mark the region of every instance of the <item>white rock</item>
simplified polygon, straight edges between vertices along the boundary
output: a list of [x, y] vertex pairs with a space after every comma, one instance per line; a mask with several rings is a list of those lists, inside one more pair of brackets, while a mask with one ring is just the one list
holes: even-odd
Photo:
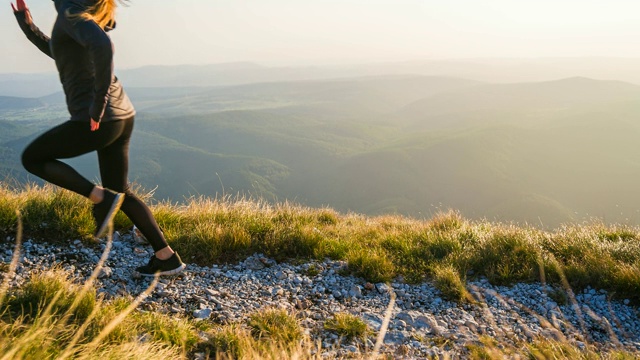
[[349, 292], [349, 296], [359, 298], [363, 297], [362, 296], [362, 292], [361, 288], [357, 285], [353, 285], [350, 290]]
[[196, 319], [208, 319], [212, 313], [212, 309], [208, 308], [203, 308], [205, 309], [195, 310], [193, 313], [193, 317]]
[[375, 285], [379, 293], [384, 294], [388, 293], [389, 292], [389, 288], [387, 284], [383, 283], [379, 283]]

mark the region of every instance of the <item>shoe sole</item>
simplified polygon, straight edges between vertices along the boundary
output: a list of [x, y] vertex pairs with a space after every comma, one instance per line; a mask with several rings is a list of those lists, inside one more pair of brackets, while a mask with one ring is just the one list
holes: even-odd
[[157, 272], [153, 274], [141, 273], [137, 271], [134, 272], [134, 275], [148, 277], [153, 277], [157, 274], [160, 276], [167, 276], [179, 274], [181, 272], [185, 269], [187, 265], [183, 263], [182, 265], [177, 268], [172, 270], [162, 271]]
[[124, 200], [124, 194], [120, 193], [117, 193], [113, 202], [111, 208], [108, 213], [97, 232], [96, 231], [95, 237], [98, 238], [102, 237], [106, 231], [108, 227], [109, 223], [111, 223], [117, 212], [120, 208]]

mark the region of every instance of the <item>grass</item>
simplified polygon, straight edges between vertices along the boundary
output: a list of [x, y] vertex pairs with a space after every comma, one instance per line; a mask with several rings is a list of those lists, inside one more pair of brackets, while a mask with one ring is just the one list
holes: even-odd
[[[95, 291], [86, 292], [80, 297], [77, 295], [80, 291], [80, 286], [71, 284], [67, 274], [63, 271], [59, 269], [48, 269], [50, 270], [33, 275], [29, 282], [18, 290], [12, 293], [8, 301], [7, 310], [12, 310], [12, 316], [23, 316], [28, 319], [36, 319], [46, 303], [50, 308], [49, 313], [54, 316], [67, 313], [74, 318], [81, 320], [86, 319], [93, 311], [97, 300]], [[72, 310], [72, 305], [77, 301], [78, 302]]]
[[628, 360], [637, 359], [637, 355], [623, 351], [618, 351], [598, 352], [588, 348], [581, 349], [568, 343], [540, 338], [535, 340], [531, 343], [520, 343], [508, 345], [502, 344], [489, 337], [481, 336], [479, 343], [467, 345], [469, 359], [478, 360], [498, 360], [508, 358], [525, 358], [533, 360], [545, 360], [549, 359], [568, 360]]
[[[294, 316], [281, 310], [267, 309], [251, 314], [248, 324], [232, 324], [213, 328], [207, 325], [198, 327], [194, 321], [179, 317], [153, 313], [130, 311], [137, 305], [135, 300], [120, 298], [107, 302], [95, 297], [95, 289], [84, 294], [63, 270], [53, 270], [32, 276], [22, 289], [10, 289], [7, 298], [11, 300], [3, 304], [0, 319], [0, 359], [102, 359], [188, 359], [198, 352], [211, 358], [224, 359], [314, 359], [311, 350], [315, 348], [304, 335]], [[26, 308], [33, 310], [21, 315], [21, 310]], [[74, 316], [81, 309], [84, 316]], [[72, 306], [80, 298], [79, 305]], [[84, 302], [91, 297], [91, 303]]]
[[433, 274], [434, 284], [441, 292], [445, 298], [459, 302], [473, 301], [473, 299], [466, 288], [465, 283], [456, 269], [452, 266], [448, 264], [435, 264], [432, 272]]
[[367, 335], [371, 332], [366, 323], [360, 318], [354, 315], [347, 313], [336, 313], [333, 318], [326, 321], [323, 329], [334, 332], [350, 341], [357, 338], [361, 339], [365, 339]]
[[[136, 329], [144, 329], [143, 323], [129, 315], [158, 282], [156, 278], [150, 287], [137, 298], [130, 302], [117, 301], [108, 304], [97, 296], [93, 284], [111, 247], [110, 238], [105, 251], [94, 272], [82, 285], [73, 282], [67, 273], [59, 269], [51, 269], [44, 272], [34, 274], [20, 287], [10, 287], [9, 283], [15, 274], [20, 253], [22, 229], [19, 213], [16, 214], [18, 225], [14, 255], [8, 271], [4, 273], [2, 286], [0, 290], [0, 359], [93, 359], [103, 357], [109, 359], [152, 359], [161, 356], [165, 358], [180, 358], [179, 347], [167, 340], [142, 343], [135, 341]], [[145, 331], [155, 334], [157, 330], [145, 328]], [[135, 326], [127, 325], [126, 321], [135, 321]], [[172, 328], [165, 323], [162, 330]]]
[[22, 226], [20, 215], [16, 213], [18, 225], [14, 255], [4, 274], [0, 288], [0, 359], [158, 359], [187, 359], [197, 352], [217, 358], [249, 359], [313, 359], [311, 348], [294, 316], [281, 310], [268, 309], [252, 314], [246, 326], [229, 325], [209, 332], [205, 341], [199, 331], [207, 330], [207, 325], [197, 327], [194, 321], [179, 317], [147, 312], [133, 312], [157, 284], [158, 278], [154, 279], [149, 288], [135, 299], [119, 298], [108, 302], [97, 296], [93, 284], [111, 247], [110, 237], [104, 253], [89, 279], [81, 285], [66, 272], [56, 268], [32, 274], [21, 287], [10, 287], [9, 283], [16, 273], [22, 235]]
[[265, 309], [265, 310], [252, 314], [249, 319], [248, 324], [251, 330], [251, 334], [258, 339], [263, 339], [276, 342], [287, 345], [292, 345], [303, 339], [303, 331], [296, 319], [284, 310], [276, 309]]
[[[241, 260], [256, 252], [281, 260], [306, 260], [331, 258], [348, 262], [348, 272], [372, 282], [388, 282], [400, 276], [412, 283], [432, 280], [448, 299], [459, 301], [466, 298], [464, 280], [468, 277], [486, 276], [493, 284], [508, 284], [543, 280], [561, 286], [564, 274], [569, 285], [578, 290], [588, 286], [605, 289], [618, 298], [627, 298], [637, 304], [640, 300], [640, 228], [621, 225], [608, 225], [598, 222], [580, 225], [567, 225], [550, 232], [527, 226], [479, 221], [468, 221], [455, 211], [442, 212], [425, 221], [397, 216], [366, 217], [355, 214], [340, 214], [330, 209], [313, 209], [286, 203], [272, 205], [262, 201], [243, 198], [227, 199], [194, 198], [186, 205], [180, 206], [169, 203], [157, 203], [152, 209], [170, 244], [189, 262], [205, 265]], [[72, 238], [90, 242], [93, 229], [88, 202], [80, 197], [52, 186], [13, 188], [3, 185], [0, 189], [0, 235], [13, 237], [16, 221], [15, 209], [22, 211], [26, 235], [32, 238], [58, 239], [65, 243]], [[115, 229], [127, 229], [132, 225], [121, 212], [115, 220]]]
[[[596, 222], [580, 225], [568, 225], [549, 232], [527, 227], [481, 221], [472, 223], [453, 211], [438, 214], [433, 219], [424, 221], [396, 216], [365, 217], [355, 214], [339, 214], [329, 209], [311, 209], [287, 203], [272, 205], [259, 201], [243, 199], [208, 199], [199, 198], [182, 207], [164, 202], [154, 205], [152, 209], [170, 244], [188, 261], [205, 265], [240, 260], [256, 251], [277, 259], [302, 261], [329, 258], [346, 261], [348, 272], [372, 282], [398, 281], [401, 276], [409, 282], [431, 281], [441, 292], [443, 297], [459, 302], [474, 302], [466, 287], [466, 279], [482, 275], [497, 285], [526, 281], [541, 281], [553, 284], [555, 289], [579, 289], [587, 286], [609, 290], [614, 297], [640, 302], [640, 229], [633, 227]], [[3, 284], [0, 288], [0, 359], [96, 358], [101, 357], [117, 359], [188, 358], [198, 352], [211, 359], [313, 359], [322, 357], [318, 347], [305, 334], [294, 315], [278, 309], [264, 309], [251, 315], [245, 323], [215, 324], [155, 313], [134, 311], [142, 299], [117, 298], [108, 302], [97, 295], [91, 280], [81, 284], [60, 269], [50, 269], [32, 276], [19, 288], [8, 287], [8, 281], [15, 272], [20, 250], [17, 246], [12, 264], [3, 264]], [[78, 196], [49, 186], [16, 188], [0, 185], [0, 241], [21, 240], [24, 224], [24, 237], [57, 239], [66, 244], [70, 238], [91, 241], [92, 225], [89, 204]], [[467, 347], [469, 359], [494, 359], [510, 357], [573, 359], [630, 359], [637, 355], [619, 351], [597, 352], [589, 347], [581, 349], [567, 342], [536, 339], [530, 344], [501, 343], [486, 337]], [[364, 338], [374, 335], [359, 317], [340, 313], [325, 322], [325, 331], [332, 331], [346, 338]], [[373, 352], [362, 357], [378, 355], [388, 320], [388, 311]], [[132, 224], [120, 213], [115, 222], [116, 229], [128, 229]], [[574, 301], [560, 290], [551, 295], [558, 303]], [[309, 267], [309, 275], [320, 274], [322, 268]], [[391, 293], [391, 310], [396, 297]]]

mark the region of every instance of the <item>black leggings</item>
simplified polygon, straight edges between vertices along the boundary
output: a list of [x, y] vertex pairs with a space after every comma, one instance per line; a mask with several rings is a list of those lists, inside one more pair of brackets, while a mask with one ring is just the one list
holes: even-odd
[[133, 130], [134, 122], [133, 117], [125, 120], [101, 123], [99, 130], [92, 132], [88, 122], [68, 121], [53, 128], [40, 136], [27, 146], [22, 155], [22, 163], [27, 171], [49, 182], [82, 195], [88, 198], [95, 185], [67, 164], [58, 160], [76, 157], [97, 150], [102, 186], [126, 195], [121, 209], [140, 230], [150, 243], [155, 251], [166, 247], [167, 243], [149, 208], [137, 197], [130, 190], [127, 178], [128, 174], [128, 154], [130, 138]]

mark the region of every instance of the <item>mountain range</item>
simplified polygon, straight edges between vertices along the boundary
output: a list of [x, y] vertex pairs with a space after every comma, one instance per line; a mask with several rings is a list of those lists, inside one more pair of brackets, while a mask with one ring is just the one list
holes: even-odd
[[[163, 87], [154, 81], [154, 68], [144, 80], [122, 76], [123, 83], [139, 83], [145, 86], [126, 86], [137, 109], [136, 128], [132, 142], [130, 179], [148, 189], [155, 189], [155, 198], [181, 201], [191, 196], [248, 195], [271, 201], [293, 201], [310, 206], [372, 214], [394, 213], [425, 218], [442, 209], [455, 208], [470, 218], [524, 222], [548, 228], [596, 217], [608, 222], [640, 224], [639, 194], [635, 182], [640, 176], [640, 122], [640, 86], [627, 82], [574, 77], [548, 81], [501, 83], [440, 76], [406, 75], [361, 76], [332, 79], [271, 81], [210, 87], [211, 78], [196, 86], [187, 80], [184, 86], [176, 86], [181, 76], [189, 78], [192, 68], [176, 71]], [[0, 176], [23, 182], [30, 178], [19, 165], [20, 150], [39, 132], [67, 118], [63, 98], [59, 92], [40, 97], [0, 97]], [[98, 179], [95, 154], [70, 161], [91, 179]], [[220, 68], [220, 74], [259, 68], [246, 63]]]
[[[618, 80], [640, 85], [640, 60], [635, 58], [624, 58], [582, 57], [578, 58], [505, 58], [439, 59], [342, 65], [325, 65], [293, 66], [289, 65], [269, 66], [248, 62], [194, 65], [152, 65], [128, 69], [117, 69], [117, 73], [127, 88], [140, 87], [174, 88], [178, 87], [185, 88], [240, 85], [273, 82], [309, 81], [394, 75], [414, 75], [436, 77], [453, 77], [493, 83], [515, 83], [548, 81], [579, 76], [603, 80]], [[57, 75], [53, 73], [24, 74], [20, 73], [0, 73], [0, 96], [29, 97], [38, 97], [48, 95], [61, 89]]]

